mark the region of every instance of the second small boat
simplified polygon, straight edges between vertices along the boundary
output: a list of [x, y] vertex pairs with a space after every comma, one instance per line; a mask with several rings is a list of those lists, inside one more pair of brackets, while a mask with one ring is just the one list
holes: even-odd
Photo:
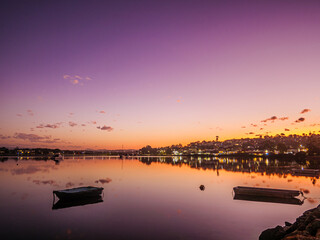
[[238, 186], [233, 188], [235, 194], [238, 195], [256, 196], [265, 197], [284, 198], [293, 198], [297, 197], [301, 195], [303, 196], [303, 194], [301, 191], [295, 190], [274, 189], [268, 188], [262, 188], [248, 187]]

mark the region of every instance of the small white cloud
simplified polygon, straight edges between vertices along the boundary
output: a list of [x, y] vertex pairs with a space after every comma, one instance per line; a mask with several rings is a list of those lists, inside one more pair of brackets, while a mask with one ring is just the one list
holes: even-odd
[[75, 79], [71, 79], [70, 82], [74, 85], [79, 84], [79, 80]]
[[74, 76], [66, 74], [62, 76], [64, 77], [62, 78], [69, 80], [71, 84], [76, 85], [84, 86], [82, 85], [84, 85], [84, 81], [88, 81], [92, 80], [89, 76], [84, 77], [77, 75], [72, 75]]
[[34, 114], [32, 110], [28, 109], [27, 112], [29, 116], [34, 116]]

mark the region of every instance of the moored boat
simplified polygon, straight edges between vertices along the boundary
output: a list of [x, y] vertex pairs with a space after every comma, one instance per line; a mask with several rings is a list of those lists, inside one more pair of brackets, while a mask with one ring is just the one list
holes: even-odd
[[293, 198], [304, 194], [300, 191], [296, 190], [273, 189], [269, 188], [262, 188], [248, 187], [238, 186], [233, 188], [235, 194], [238, 195], [257, 196], [269, 197], [280, 198]]
[[85, 187], [81, 187], [69, 189], [61, 190], [57, 191], [53, 191], [53, 195], [54, 193], [59, 199], [64, 200], [69, 200], [85, 198], [97, 197], [101, 195], [103, 190], [103, 188], [101, 187], [96, 187], [89, 186]]

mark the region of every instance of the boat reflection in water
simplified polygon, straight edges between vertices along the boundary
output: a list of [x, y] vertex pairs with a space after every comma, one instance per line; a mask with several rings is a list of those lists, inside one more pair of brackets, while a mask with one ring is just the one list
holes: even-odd
[[82, 206], [90, 204], [94, 204], [103, 202], [103, 200], [101, 196], [97, 196], [99, 197], [93, 197], [77, 199], [73, 199], [69, 200], [70, 199], [64, 200], [59, 200], [55, 203], [53, 204], [52, 209], [53, 210], [54, 210], [73, 207]]
[[310, 177], [319, 178], [320, 170], [318, 169], [292, 169], [292, 175], [295, 176], [303, 176]]
[[301, 200], [297, 198], [285, 198], [273, 197], [255, 196], [245, 195], [235, 194], [233, 199], [236, 200], [254, 201], [259, 202], [266, 202], [275, 203], [288, 204], [297, 205], [301, 205], [304, 203], [304, 199], [302, 200]]

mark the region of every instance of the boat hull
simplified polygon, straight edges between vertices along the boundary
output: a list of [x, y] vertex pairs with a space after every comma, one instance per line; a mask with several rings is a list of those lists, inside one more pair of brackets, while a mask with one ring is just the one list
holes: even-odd
[[244, 187], [239, 186], [234, 188], [233, 188], [235, 195], [239, 195], [256, 196], [266, 197], [281, 198], [293, 198], [299, 196], [301, 193], [301, 191], [293, 190], [286, 190], [278, 189], [264, 188]]
[[82, 188], [77, 188], [69, 189], [58, 191], [53, 191], [53, 192], [59, 199], [64, 200], [85, 199], [83, 198], [94, 198], [98, 197], [102, 194], [103, 188], [89, 187], [80, 187]]

